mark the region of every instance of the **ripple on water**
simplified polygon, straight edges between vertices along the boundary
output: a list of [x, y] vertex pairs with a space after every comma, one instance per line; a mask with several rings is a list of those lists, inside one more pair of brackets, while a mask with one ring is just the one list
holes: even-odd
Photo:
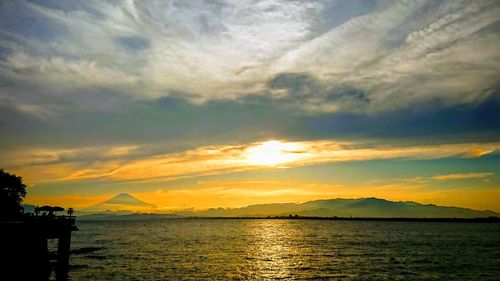
[[78, 222], [79, 230], [73, 235], [70, 276], [71, 280], [191, 280], [224, 279], [245, 280], [286, 279], [305, 280], [338, 279], [345, 280], [402, 279], [447, 279], [492, 280], [500, 275], [500, 254], [500, 224], [399, 222], [314, 221], [298, 220], [220, 220], [171, 219], [145, 222]]

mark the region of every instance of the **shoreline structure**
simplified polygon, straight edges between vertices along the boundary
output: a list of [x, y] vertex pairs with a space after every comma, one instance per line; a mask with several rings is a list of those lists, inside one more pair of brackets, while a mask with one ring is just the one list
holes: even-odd
[[[55, 280], [68, 280], [70, 247], [72, 231], [79, 230], [75, 224], [75, 216], [38, 216], [26, 214], [15, 220], [10, 220], [0, 221], [0, 234], [1, 240], [0, 244], [2, 249], [0, 256], [5, 266], [5, 270], [1, 275], [14, 277], [18, 280], [48, 280], [54, 270], [55, 276]], [[57, 250], [55, 253], [49, 252], [49, 239], [57, 239]]]

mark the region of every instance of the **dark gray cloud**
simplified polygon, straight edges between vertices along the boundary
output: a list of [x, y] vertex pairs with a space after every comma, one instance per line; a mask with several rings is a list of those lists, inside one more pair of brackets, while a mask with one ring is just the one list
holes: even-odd
[[297, 127], [303, 128], [303, 136], [314, 136], [318, 138], [328, 138], [332, 137], [384, 139], [388, 141], [403, 141], [407, 143], [425, 143], [429, 142], [436, 143], [459, 142], [474, 142], [497, 141], [500, 137], [500, 121], [495, 117], [500, 109], [500, 103], [498, 99], [489, 99], [479, 104], [463, 106], [448, 107], [438, 102], [434, 104], [428, 104], [424, 107], [414, 107], [371, 115], [362, 115], [349, 113], [329, 114], [301, 119]]
[[333, 86], [326, 81], [320, 81], [310, 74], [304, 73], [281, 73], [268, 81], [267, 86], [269, 91], [268, 95], [273, 96], [272, 92], [279, 91], [275, 95], [274, 102], [284, 106], [292, 106], [299, 109], [303, 108], [305, 112], [309, 112], [311, 108], [315, 108], [319, 111], [328, 112], [364, 112], [370, 101], [369, 95], [364, 91], [353, 86], [343, 85], [339, 85]]
[[271, 79], [267, 82], [267, 86], [271, 89], [282, 90], [286, 90], [288, 96], [300, 98], [301, 97], [313, 95], [318, 91], [322, 90], [317, 81], [312, 75], [305, 73], [280, 73]]
[[[461, 141], [495, 141], [500, 137], [500, 123], [496, 117], [500, 107], [498, 99], [490, 99], [475, 105], [449, 107], [439, 101], [419, 107], [412, 107], [393, 111], [370, 114], [342, 112], [313, 115], [298, 112], [285, 101], [262, 95], [247, 96], [245, 100], [217, 100], [198, 105], [192, 104], [181, 96], [170, 96], [151, 101], [144, 101], [131, 99], [125, 100], [118, 95], [108, 94], [109, 103], [118, 104], [112, 99], [120, 99], [120, 106], [106, 109], [96, 107], [58, 113], [57, 117], [44, 119], [35, 118], [32, 114], [18, 110], [10, 104], [4, 104], [1, 113], [2, 138], [1, 143], [4, 148], [37, 146], [48, 147], [67, 147], [100, 145], [141, 144], [155, 145], [165, 143], [162, 149], [195, 147], [199, 145], [248, 142], [264, 139], [292, 139], [296, 140], [319, 139], [349, 139], [353, 140], [374, 139], [389, 141], [404, 140], [413, 143], [421, 143], [425, 142], [442, 143]], [[363, 93], [352, 89], [345, 89], [334, 95], [335, 103], [339, 99], [353, 99], [360, 103], [365, 103]]]

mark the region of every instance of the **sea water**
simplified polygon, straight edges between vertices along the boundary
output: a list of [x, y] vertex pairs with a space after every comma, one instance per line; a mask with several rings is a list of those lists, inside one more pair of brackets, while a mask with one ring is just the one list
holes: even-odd
[[86, 221], [78, 222], [79, 231], [73, 233], [70, 276], [70, 280], [288, 280], [375, 280], [379, 279], [408, 280], [500, 280], [500, 223], [352, 221], [267, 219], [164, 219], [151, 221]]

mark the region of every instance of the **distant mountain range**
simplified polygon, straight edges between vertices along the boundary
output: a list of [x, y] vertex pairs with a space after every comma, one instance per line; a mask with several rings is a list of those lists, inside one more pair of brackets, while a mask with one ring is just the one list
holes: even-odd
[[285, 216], [292, 215], [316, 217], [353, 217], [376, 218], [475, 218], [495, 216], [499, 216], [499, 214], [490, 210], [480, 211], [466, 208], [437, 206], [432, 204], [426, 205], [414, 202], [396, 202], [375, 198], [361, 198], [359, 199], [336, 199], [309, 201], [304, 203], [281, 203], [252, 205], [240, 208], [232, 209], [227, 209], [219, 208], [196, 212], [197, 211], [179, 212], [176, 214], [187, 216], [218, 217], [270, 216]]
[[[183, 210], [167, 213], [157, 213], [154, 205], [142, 201], [127, 193], [121, 193], [110, 199], [90, 207], [79, 210], [75, 213], [81, 220], [131, 220], [188, 217], [257, 217], [298, 215], [304, 217], [351, 217], [374, 218], [473, 218], [500, 217], [498, 213], [488, 210], [481, 211], [466, 208], [438, 206], [431, 204], [422, 204], [410, 201], [404, 202], [397, 202], [376, 198], [342, 199], [314, 200], [302, 203], [278, 203], [251, 205], [240, 208], [220, 208], [204, 210]], [[33, 206], [25, 205], [26, 209], [31, 210]]]

